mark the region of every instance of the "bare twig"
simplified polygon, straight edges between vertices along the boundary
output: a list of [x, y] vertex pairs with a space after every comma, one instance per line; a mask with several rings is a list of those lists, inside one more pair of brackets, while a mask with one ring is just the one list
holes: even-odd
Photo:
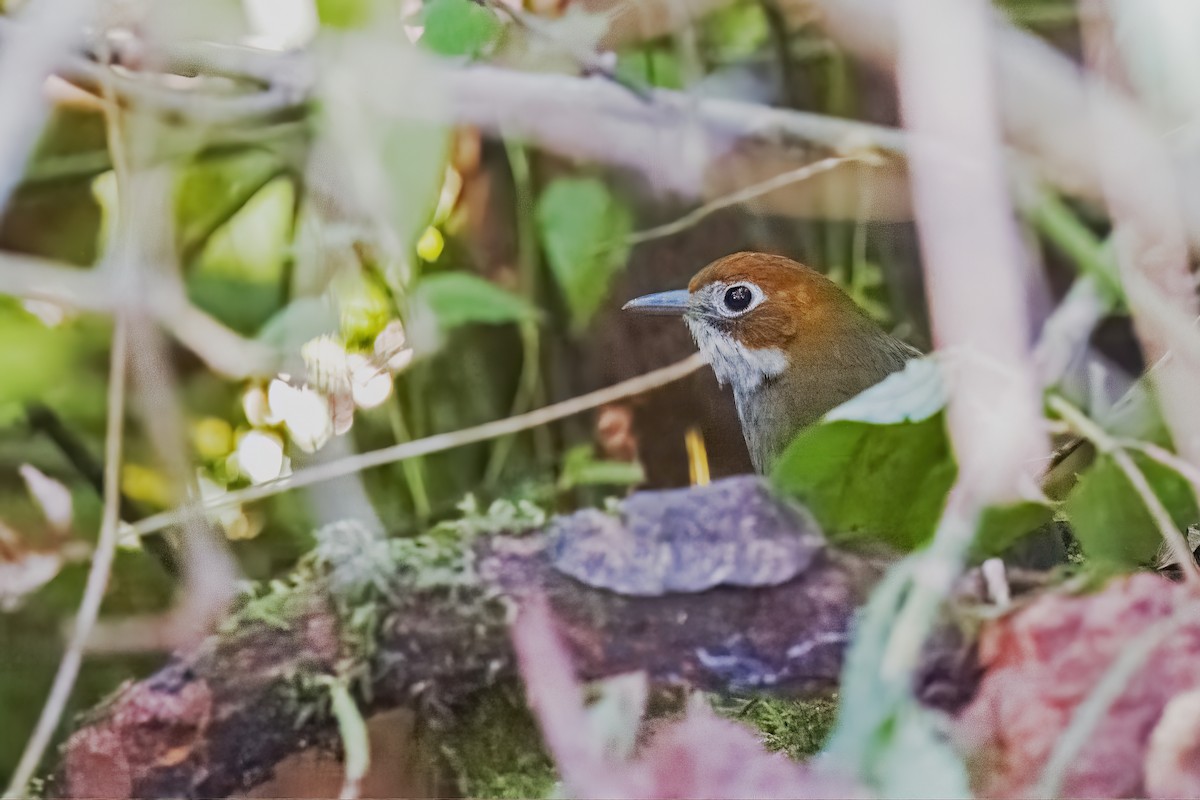
[[[647, 392], [683, 378], [698, 370], [706, 363], [700, 354], [694, 354], [684, 360], [600, 390], [523, 414], [448, 433], [440, 434], [360, 454], [298, 471], [285, 478], [225, 494], [203, 504], [204, 511], [233, 507], [291, 490], [372, 468], [500, 437], [543, 425], [632, 396]], [[178, 523], [182, 518], [177, 510], [154, 515], [132, 525], [127, 535], [139, 536], [154, 532]]]
[[679, 233], [690, 228], [717, 211], [752, 200], [776, 190], [807, 179], [850, 162], [873, 163], [867, 156], [841, 156], [822, 159], [780, 174], [718, 198], [699, 207], [671, 222], [630, 234], [625, 241], [632, 245], [639, 244]]

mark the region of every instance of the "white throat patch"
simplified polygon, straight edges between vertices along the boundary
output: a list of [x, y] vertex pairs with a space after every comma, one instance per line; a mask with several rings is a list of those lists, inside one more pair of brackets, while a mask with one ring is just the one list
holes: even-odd
[[732, 385], [736, 393], [755, 391], [765, 380], [777, 377], [785, 371], [788, 365], [786, 353], [778, 348], [750, 348], [703, 322], [685, 317], [685, 321], [700, 351], [711, 366], [719, 383]]

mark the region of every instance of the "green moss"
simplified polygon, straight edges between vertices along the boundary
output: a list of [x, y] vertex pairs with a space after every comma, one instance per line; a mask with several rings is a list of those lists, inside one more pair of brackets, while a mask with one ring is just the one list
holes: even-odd
[[543, 749], [537, 726], [515, 687], [506, 686], [481, 693], [473, 708], [449, 729], [440, 733], [439, 749], [456, 777], [460, 791], [467, 798], [546, 798], [554, 787], [557, 777], [550, 759]]
[[754, 697], [747, 700], [730, 699], [717, 704], [717, 710], [728, 717], [752, 725], [762, 733], [764, 745], [771, 751], [780, 751], [797, 760], [807, 759], [821, 751], [836, 720], [838, 704], [837, 695], [825, 698], [794, 700], [765, 697]]

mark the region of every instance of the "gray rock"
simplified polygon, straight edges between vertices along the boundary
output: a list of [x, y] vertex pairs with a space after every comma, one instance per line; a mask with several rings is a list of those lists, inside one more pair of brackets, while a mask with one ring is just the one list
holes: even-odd
[[590, 509], [556, 519], [548, 529], [551, 559], [556, 569], [592, 587], [608, 589], [621, 594], [640, 596], [700, 592], [719, 585], [770, 586], [786, 582], [804, 570], [825, 543], [816, 521], [803, 509], [773, 496], [764, 480], [753, 475], [719, 480], [707, 486], [636, 493], [622, 503], [619, 516]]

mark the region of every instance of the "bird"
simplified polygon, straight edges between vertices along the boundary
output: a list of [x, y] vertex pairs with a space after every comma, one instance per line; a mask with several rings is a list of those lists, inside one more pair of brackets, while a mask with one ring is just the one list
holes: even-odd
[[757, 252], [738, 252], [713, 261], [693, 276], [687, 289], [665, 291], [635, 298], [624, 305], [623, 310], [640, 314], [681, 316], [720, 384], [731, 387], [743, 434], [755, 471], [765, 475], [797, 433], [820, 420], [826, 413], [902, 368], [922, 352], [884, 330], [833, 281], [816, 270], [784, 256]]

